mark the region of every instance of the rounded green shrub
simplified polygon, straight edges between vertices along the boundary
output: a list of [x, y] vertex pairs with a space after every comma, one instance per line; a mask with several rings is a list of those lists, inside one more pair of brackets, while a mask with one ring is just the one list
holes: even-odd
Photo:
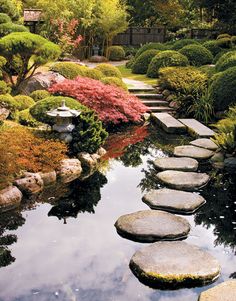
[[24, 95], [18, 95], [14, 97], [15, 100], [17, 104], [17, 110], [21, 111], [31, 107], [35, 104], [35, 102], [31, 97]]
[[5, 108], [9, 110], [10, 110], [10, 116], [8, 116], [12, 119], [16, 118], [15, 117], [15, 114], [17, 110], [17, 103], [15, 99], [9, 94], [4, 94], [0, 95], [0, 108]]
[[184, 55], [188, 58], [190, 65], [196, 66], [200, 66], [204, 65], [211, 64], [213, 59], [213, 56], [210, 51], [206, 48], [200, 45], [187, 45], [180, 50], [180, 53]]
[[9, 0], [0, 0], [0, 13], [4, 13], [10, 16], [10, 18], [14, 20], [18, 20], [19, 18], [19, 13], [17, 8], [15, 4], [15, 1]]
[[11, 88], [7, 85], [5, 81], [0, 81], [0, 94], [9, 94], [11, 92]]
[[110, 85], [113, 85], [123, 89], [124, 90], [126, 90], [127, 92], [128, 89], [124, 82], [119, 78], [113, 77], [104, 77], [101, 79], [102, 83]]
[[233, 67], [228, 69], [223, 72], [217, 73], [214, 77], [212, 83], [210, 87], [210, 94], [212, 99], [214, 103], [214, 107], [216, 111], [222, 111], [228, 109], [228, 107], [236, 102], [236, 67]]
[[132, 69], [132, 67], [135, 61], [135, 57], [132, 57], [126, 64], [126, 68], [131, 69]]
[[51, 72], [52, 71], [57, 72], [63, 76], [68, 79], [73, 79], [77, 77], [78, 76], [86, 76], [86, 71], [87, 67], [79, 65], [75, 63], [71, 62], [58, 62], [54, 64], [50, 67]]
[[218, 40], [217, 41], [218, 46], [222, 48], [226, 48], [228, 49], [232, 47], [231, 38], [222, 38]]
[[201, 44], [197, 41], [193, 39], [182, 39], [177, 41], [176, 41], [171, 48], [173, 50], [177, 50], [175, 51], [179, 50], [188, 45], [195, 44], [199, 45]]
[[60, 106], [61, 106], [63, 100], [65, 100], [66, 106], [67, 106], [72, 109], [81, 110], [79, 111], [84, 111], [88, 110], [88, 108], [82, 105], [76, 100], [72, 98], [68, 97], [60, 96], [51, 96], [37, 102], [34, 106], [30, 108], [30, 113], [37, 121], [51, 125], [55, 123], [55, 120], [51, 117], [46, 114], [47, 112]]
[[159, 53], [154, 57], [149, 65], [147, 73], [147, 76], [151, 78], [156, 78], [158, 77], [159, 69], [164, 67], [179, 66], [187, 66], [189, 63], [187, 57], [176, 51], [171, 50], [167, 50]]
[[109, 64], [104, 63], [100, 64], [93, 69], [98, 70], [103, 73], [104, 77], [115, 77], [122, 78], [122, 75], [118, 68], [117, 68], [114, 66], [110, 64]]
[[153, 49], [159, 50], [162, 51], [166, 50], [166, 46], [164, 44], [160, 43], [147, 43], [149, 44], [144, 44], [137, 52], [135, 56], [135, 58], [139, 57], [142, 53], [148, 50]]
[[85, 71], [86, 77], [91, 78], [97, 80], [99, 80], [104, 77], [103, 73], [100, 71], [93, 68], [94, 69], [88, 68]]
[[234, 67], [236, 67], [236, 51], [230, 51], [232, 52], [228, 52], [221, 56], [217, 62], [215, 67], [218, 72], [220, 72], [224, 71], [229, 68]]
[[137, 74], [146, 74], [148, 69], [148, 67], [150, 63], [154, 56], [155, 57], [159, 52], [160, 51], [153, 49], [143, 52], [138, 58], [137, 56], [137, 58], [134, 62], [132, 66], [132, 73]]
[[50, 96], [50, 93], [46, 90], [37, 90], [33, 91], [30, 95], [30, 97], [36, 102], [41, 100], [45, 98]]
[[122, 46], [110, 46], [108, 49], [108, 59], [112, 61], [120, 61], [124, 59], [125, 57], [125, 52]]
[[226, 34], [221, 34], [217, 36], [217, 40], [225, 38], [227, 38], [231, 39], [231, 35], [224, 33]]
[[204, 65], [200, 67], [199, 66], [198, 70], [207, 75], [208, 78], [211, 78], [216, 72], [215, 67], [211, 65]]
[[28, 109], [23, 110], [19, 112], [17, 116], [18, 120], [18, 122], [22, 125], [32, 127], [36, 127], [40, 125], [40, 123], [34, 118], [32, 116], [29, 111], [29, 107]]
[[215, 64], [216, 64], [221, 57], [225, 54], [232, 51], [232, 49], [222, 49], [214, 58], [212, 63]]
[[11, 23], [11, 19], [8, 15], [4, 13], [0, 13], [0, 24], [5, 23]]
[[0, 24], [0, 37], [2, 37], [14, 32], [27, 32], [29, 31], [25, 26], [16, 24], [10, 22], [8, 23], [4, 23]]
[[236, 36], [232, 36], [231, 38], [231, 42], [233, 46], [236, 46]]
[[218, 41], [213, 40], [212, 41], [208, 41], [204, 42], [202, 46], [203, 46], [209, 50], [212, 54], [214, 56], [215, 56], [222, 51], [222, 49], [217, 42]]

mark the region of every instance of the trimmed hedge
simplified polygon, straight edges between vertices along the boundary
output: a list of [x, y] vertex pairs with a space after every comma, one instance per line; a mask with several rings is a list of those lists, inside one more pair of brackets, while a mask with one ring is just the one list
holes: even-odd
[[5, 23], [11, 23], [11, 19], [8, 15], [4, 13], [0, 13], [0, 24]]
[[206, 48], [200, 45], [188, 45], [184, 47], [179, 51], [179, 52], [187, 57], [189, 61], [190, 65], [196, 66], [200, 66], [204, 65], [211, 64], [213, 60], [213, 56], [210, 51]]
[[9, 22], [8, 23], [4, 23], [0, 24], [0, 37], [2, 37], [14, 32], [28, 32], [29, 30], [25, 26], [16, 24]]
[[50, 96], [50, 93], [46, 90], [37, 90], [33, 91], [30, 95], [30, 97], [36, 102], [41, 100], [45, 98]]
[[216, 111], [222, 111], [228, 109], [228, 107], [232, 104], [236, 102], [236, 67], [232, 67], [223, 72], [218, 73], [212, 77], [212, 83], [210, 87], [210, 95], [211, 97], [214, 102], [214, 106]]
[[51, 72], [52, 71], [57, 72], [63, 76], [68, 79], [73, 79], [77, 77], [78, 76], [86, 76], [86, 68], [85, 66], [81, 66], [75, 63], [71, 62], [58, 62], [54, 64], [50, 67]]
[[126, 68], [131, 69], [132, 69], [132, 67], [135, 61], [135, 57], [132, 57], [126, 64]]
[[179, 40], [174, 43], [171, 48], [172, 50], [176, 50], [176, 51], [181, 49], [186, 46], [189, 45], [194, 44], [199, 45], [201, 44], [197, 41], [193, 39], [181, 39], [183, 40]]
[[22, 125], [32, 127], [36, 127], [40, 125], [40, 123], [34, 118], [32, 116], [29, 111], [29, 108], [19, 112], [17, 116], [18, 118], [18, 122]]
[[88, 68], [86, 68], [86, 77], [98, 80], [102, 80], [100, 79], [104, 77], [104, 76], [102, 72], [93, 68], [94, 69]]
[[221, 34], [217, 36], [217, 40], [225, 38], [227, 38], [231, 39], [231, 35], [227, 34]]
[[13, 119], [15, 118], [15, 113], [17, 109], [17, 105], [18, 107], [16, 100], [9, 94], [4, 94], [0, 95], [0, 108], [5, 108], [9, 110], [10, 110], [10, 115], [9, 117]]
[[0, 95], [3, 94], [7, 94], [11, 92], [11, 88], [7, 85], [5, 81], [0, 81]]
[[160, 51], [153, 49], [143, 52], [136, 60], [135, 60], [132, 66], [132, 73], [137, 74], [146, 74], [148, 69], [148, 67], [150, 63], [154, 56], [155, 57], [159, 52]]
[[24, 95], [18, 95], [14, 97], [15, 100], [17, 104], [17, 110], [21, 111], [31, 107], [35, 104], [35, 102], [31, 97]]
[[232, 36], [231, 38], [231, 42], [233, 46], [236, 46], [236, 36]]
[[218, 72], [226, 71], [225, 70], [232, 67], [236, 67], [236, 51], [232, 51], [227, 53], [226, 53], [220, 57], [216, 64], [217, 65], [215, 67]]
[[135, 56], [135, 59], [137, 59], [137, 57], [138, 57], [144, 52], [148, 50], [154, 49], [162, 51], [166, 50], [166, 46], [164, 44], [160, 43], [150, 43], [143, 45], [137, 52]]
[[126, 85], [120, 78], [112, 77], [103, 77], [101, 80], [102, 83], [110, 85], [113, 85], [117, 87], [121, 88], [126, 91], [128, 91], [128, 89]]
[[95, 70], [99, 70], [104, 76], [105, 77], [115, 77], [122, 78], [122, 75], [119, 69], [114, 66], [110, 64], [107, 64], [104, 63], [100, 64], [93, 69]]
[[214, 56], [215, 56], [222, 51], [222, 49], [219, 45], [216, 40], [211, 40], [213, 41], [206, 41], [205, 44], [204, 42], [202, 46], [209, 50], [212, 54]]
[[124, 59], [125, 57], [125, 52], [122, 46], [110, 46], [108, 49], [108, 59], [112, 61], [120, 61]]
[[216, 64], [219, 59], [225, 54], [232, 51], [231, 49], [222, 49], [214, 58], [212, 63], [215, 64]]
[[208, 78], [211, 78], [216, 72], [215, 67], [211, 65], [212, 66], [208, 65], [205, 65], [200, 67], [199, 66], [198, 70], [207, 75]]
[[151, 78], [156, 78], [158, 77], [159, 69], [164, 67], [181, 66], [187, 66], [189, 63], [187, 57], [176, 51], [171, 50], [167, 50], [159, 53], [154, 57], [149, 65], [147, 73], [147, 76]]
[[218, 46], [225, 49], [225, 48], [228, 49], [232, 47], [232, 45], [231, 38], [222, 38], [218, 40], [217, 41]]

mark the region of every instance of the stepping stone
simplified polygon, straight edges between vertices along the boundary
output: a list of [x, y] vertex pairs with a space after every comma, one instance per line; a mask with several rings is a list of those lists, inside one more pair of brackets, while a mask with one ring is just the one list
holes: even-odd
[[157, 209], [171, 212], [179, 214], [191, 214], [193, 213], [206, 203], [204, 198], [198, 194], [189, 192], [181, 191], [171, 189], [163, 188], [164, 189], [152, 190], [143, 196], [143, 202], [147, 204], [152, 209]]
[[210, 150], [215, 151], [219, 148], [218, 147], [212, 140], [205, 138], [201, 138], [190, 142], [191, 145], [199, 147]]
[[136, 252], [131, 259], [130, 263], [130, 267], [134, 274], [138, 277], [140, 281], [152, 287], [164, 289], [174, 289], [182, 287], [191, 287], [204, 285], [212, 282], [216, 280], [220, 273], [220, 266], [217, 260], [213, 256], [194, 245], [187, 244], [186, 242], [156, 242]]
[[166, 171], [163, 171], [157, 174], [157, 178], [162, 182], [172, 188], [182, 190], [191, 190], [189, 191], [203, 187], [207, 184], [210, 179], [209, 175], [205, 174], [207, 173], [186, 172], [170, 170]]
[[152, 116], [153, 120], [160, 126], [168, 133], [184, 133], [186, 132], [186, 128], [185, 125], [184, 125], [168, 113], [153, 113]]
[[215, 134], [215, 132], [198, 121], [194, 119], [179, 119], [180, 122], [184, 124], [187, 128], [188, 131], [190, 135], [196, 137], [200, 137], [204, 138], [213, 137]]
[[200, 294], [199, 301], [235, 301], [236, 299], [236, 280], [230, 280], [232, 281], [227, 281], [220, 284]]
[[122, 216], [116, 221], [115, 226], [118, 232], [121, 236], [135, 241], [144, 242], [152, 242], [160, 240], [175, 240], [182, 239], [186, 238], [190, 230], [190, 225], [187, 220], [183, 218], [167, 212], [151, 210], [147, 210], [143, 211], [140, 211]]
[[214, 155], [214, 152], [200, 147], [198, 147], [191, 145], [184, 145], [182, 146], [178, 146], [174, 148], [174, 155], [178, 157], [188, 157], [201, 160], [208, 159]]
[[159, 158], [154, 161], [154, 164], [156, 168], [163, 170], [170, 170], [189, 171], [196, 171], [198, 168], [198, 161], [194, 159], [190, 158], [186, 158], [182, 157], [184, 158]]

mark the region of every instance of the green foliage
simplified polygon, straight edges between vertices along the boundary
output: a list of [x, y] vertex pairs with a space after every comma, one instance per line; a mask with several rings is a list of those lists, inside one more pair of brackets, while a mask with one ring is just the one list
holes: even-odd
[[231, 38], [231, 42], [233, 46], [236, 46], [236, 36], [232, 36]]
[[232, 47], [231, 38], [222, 38], [218, 40], [217, 39], [217, 43], [219, 47], [228, 49]]
[[55, 96], [51, 96], [37, 102], [34, 106], [30, 108], [30, 113], [37, 121], [51, 125], [55, 124], [55, 120], [51, 117], [47, 116], [47, 112], [60, 106], [61, 106], [62, 100], [65, 100], [66, 106], [70, 107], [69, 108], [78, 110], [82, 111], [86, 111], [88, 110], [86, 106], [81, 105], [78, 101], [74, 99], [69, 97]]
[[180, 53], [184, 55], [188, 58], [190, 64], [194, 66], [200, 66], [208, 64], [211, 64], [213, 59], [213, 56], [210, 51], [206, 48], [200, 45], [187, 45], [180, 50]]
[[120, 61], [124, 59], [125, 57], [125, 52], [122, 46], [110, 46], [108, 49], [108, 59], [112, 61]]
[[10, 23], [11, 21], [11, 19], [8, 15], [4, 13], [0, 13], [0, 24], [5, 23]]
[[10, 116], [8, 116], [12, 119], [16, 118], [15, 117], [15, 113], [17, 109], [18, 104], [17, 103], [15, 99], [9, 94], [2, 94], [4, 95], [0, 95], [0, 108], [3, 107], [1, 108], [5, 108], [9, 110], [10, 110]]
[[20, 111], [17, 115], [18, 122], [22, 125], [32, 127], [37, 127], [41, 124], [34, 118], [33, 118], [29, 111], [29, 107], [28, 109], [26, 109], [22, 111]]
[[134, 58], [136, 57], [132, 57], [126, 64], [125, 66], [127, 67], [125, 68], [132, 69], [132, 67], [136, 59]]
[[201, 44], [197, 41], [193, 39], [182, 39], [177, 41], [176, 41], [171, 48], [173, 49], [171, 50], [177, 50], [175, 51], [179, 50], [188, 45], [197, 44], [195, 45], [199, 45]]
[[154, 57], [149, 65], [147, 73], [147, 76], [152, 78], [156, 78], [158, 77], [159, 69], [164, 67], [179, 66], [187, 66], [189, 63], [187, 57], [176, 51], [171, 50], [167, 50], [159, 53]]
[[128, 89], [126, 85], [120, 78], [112, 77], [104, 77], [101, 79], [102, 83], [110, 85], [113, 85], [123, 89], [123, 90], [127, 91]]
[[221, 57], [225, 54], [232, 51], [232, 49], [222, 49], [214, 58], [212, 63], [215, 64], [216, 64]]
[[137, 52], [135, 56], [136, 59], [144, 52], [148, 50], [154, 49], [162, 51], [166, 50], [166, 48], [164, 44], [160, 43], [147, 43], [149, 44], [144, 44]]
[[7, 23], [4, 23], [0, 24], [0, 37], [6, 36], [7, 35], [11, 33], [18, 32], [27, 32], [29, 31], [28, 28], [22, 25], [15, 24], [11, 22]]
[[212, 54], [214, 56], [215, 56], [222, 51], [222, 49], [218, 43], [218, 41], [213, 40], [211, 41], [205, 41], [207, 42], [203, 43], [203, 46], [209, 50]]
[[[3, 57], [7, 60], [7, 64], [3, 67], [3, 71], [7, 74], [14, 90], [18, 89], [20, 84], [29, 77], [32, 76], [38, 67], [50, 61], [54, 60], [58, 58], [60, 54], [60, 50], [58, 46], [51, 42], [38, 35], [27, 32], [23, 32], [19, 33], [15, 32], [17, 33], [12, 33], [0, 39], [0, 52]], [[17, 76], [17, 80], [14, 81], [12, 73], [12, 68]], [[17, 60], [17, 66], [13, 66], [12, 62]]]
[[0, 95], [3, 94], [7, 94], [11, 93], [11, 88], [7, 85], [5, 81], [0, 81]]
[[159, 51], [155, 49], [150, 49], [152, 50], [147, 50], [141, 54], [141, 55], [137, 57], [132, 65], [132, 73], [137, 74], [145, 74], [147, 73], [148, 67], [151, 61], [159, 52]]
[[215, 110], [220, 111], [228, 109], [228, 107], [232, 104], [236, 102], [236, 67], [232, 67], [223, 72], [217, 73], [212, 79], [212, 83], [210, 87], [210, 91], [211, 97], [214, 102], [214, 104]]
[[58, 62], [54, 64], [50, 67], [51, 72], [52, 71], [57, 72], [63, 76], [68, 79], [73, 79], [77, 77], [78, 76], [86, 76], [86, 67], [84, 66], [82, 66], [72, 62]]
[[35, 102], [31, 97], [24, 95], [18, 95], [14, 97], [15, 100], [17, 104], [17, 110], [21, 111], [27, 109], [31, 107], [35, 104]]
[[224, 71], [229, 68], [234, 67], [236, 67], [236, 51], [230, 51], [232, 52], [228, 52], [221, 56], [217, 62], [215, 67], [216, 69], [216, 71], [220, 72]]
[[93, 68], [86, 68], [85, 72], [86, 76], [86, 77], [91, 78], [97, 80], [102, 80], [100, 79], [104, 77], [104, 76], [102, 72]]
[[44, 90], [37, 90], [33, 91], [30, 95], [30, 97], [36, 102], [41, 100], [50, 96], [50, 93], [48, 91]]
[[4, 13], [8, 15], [13, 21], [14, 19], [14, 21], [19, 19], [19, 13], [17, 8], [12, 0], [0, 0], [0, 13]]
[[77, 120], [77, 124], [75, 128], [72, 133], [72, 141], [70, 145], [70, 149], [72, 153], [76, 155], [81, 152], [95, 153], [99, 148], [105, 141], [108, 136], [108, 134], [104, 128], [103, 129], [102, 123], [95, 114], [94, 112], [91, 111], [80, 114]]
[[211, 65], [204, 65], [200, 67], [199, 66], [198, 70], [207, 75], [208, 78], [211, 78], [216, 72], [215, 67]]
[[217, 36], [217, 40], [221, 39], [226, 38], [230, 39], [231, 37], [231, 35], [227, 34], [221, 34]]
[[102, 72], [105, 78], [106, 77], [115, 77], [122, 78], [122, 75], [118, 68], [117, 68], [114, 66], [110, 64], [107, 64], [104, 63], [100, 64], [93, 69], [98, 70]]

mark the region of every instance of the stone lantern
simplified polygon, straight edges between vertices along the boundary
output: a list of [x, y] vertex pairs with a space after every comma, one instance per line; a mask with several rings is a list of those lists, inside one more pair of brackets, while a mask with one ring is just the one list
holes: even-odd
[[61, 106], [57, 108], [47, 112], [47, 115], [51, 117], [55, 118], [55, 123], [53, 126], [53, 130], [59, 133], [60, 133], [60, 138], [66, 142], [70, 142], [72, 140], [72, 136], [71, 133], [75, 127], [75, 126], [72, 122], [72, 118], [77, 117], [82, 113], [80, 111], [71, 109], [65, 105], [65, 100], [63, 100]]

